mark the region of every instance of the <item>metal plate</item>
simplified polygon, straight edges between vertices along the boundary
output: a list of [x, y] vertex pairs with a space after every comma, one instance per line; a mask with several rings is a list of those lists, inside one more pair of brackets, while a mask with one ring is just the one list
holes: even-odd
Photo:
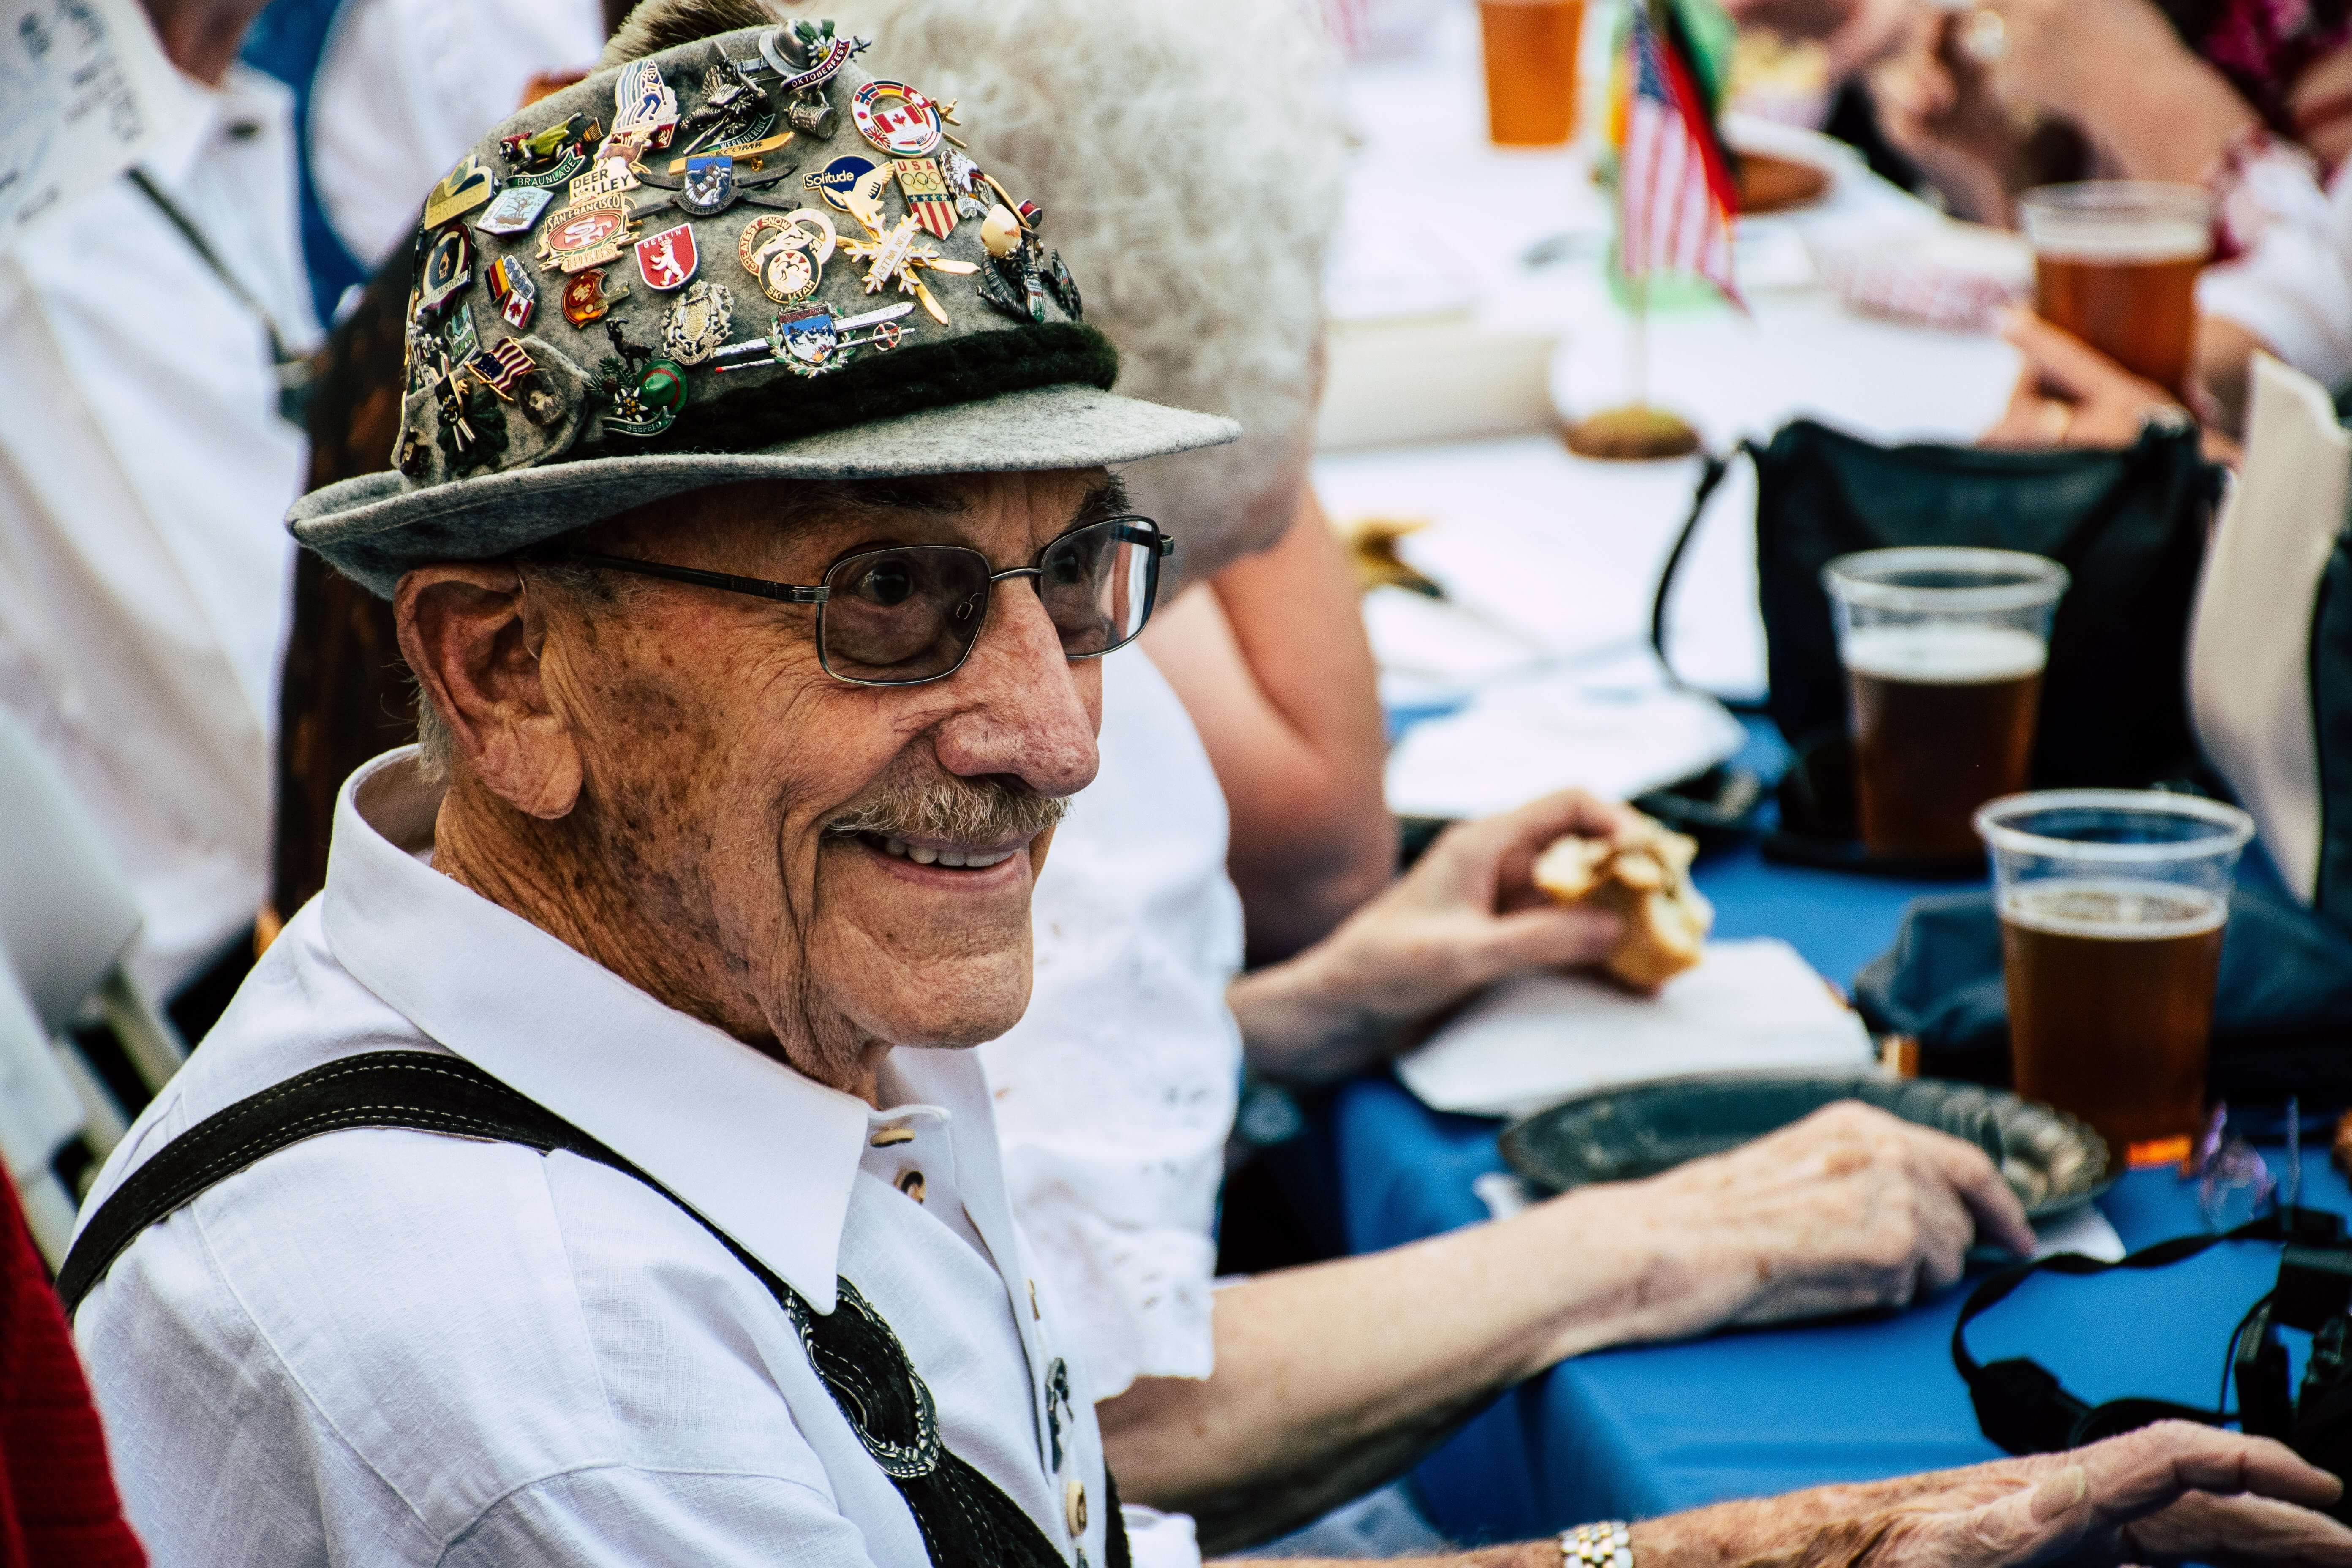
[[2085, 1124], [2046, 1105], [1981, 1087], [1940, 1079], [1899, 1080], [1863, 1075], [1715, 1075], [1654, 1082], [1580, 1097], [1526, 1118], [1503, 1131], [1500, 1149], [1507, 1163], [1531, 1184], [1546, 1191], [1653, 1175], [1689, 1160], [1730, 1150], [1840, 1100], [1858, 1100], [1907, 1120], [1975, 1142], [1994, 1159], [2032, 1219], [2052, 1218], [2079, 1207], [2112, 1187], [2117, 1178], [2103, 1139]]

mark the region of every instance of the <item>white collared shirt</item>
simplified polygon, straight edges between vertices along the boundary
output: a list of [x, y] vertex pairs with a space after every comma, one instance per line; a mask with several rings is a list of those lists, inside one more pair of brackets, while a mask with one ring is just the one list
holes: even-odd
[[[775, 1300], [694, 1220], [635, 1180], [572, 1154], [373, 1128], [311, 1139], [226, 1181], [137, 1239], [85, 1300], [76, 1322], [131, 1519], [158, 1563], [927, 1563], [914, 1519], [835, 1405]], [[404, 750], [361, 769], [339, 800], [326, 890], [291, 920], [219, 1025], [106, 1165], [92, 1206], [162, 1143], [215, 1110], [304, 1069], [363, 1049], [446, 1049], [615, 1148], [704, 1214], [823, 1311], [835, 1308], [836, 1274], [850, 1279], [895, 1331], [935, 1398], [943, 1444], [1000, 1487], [1073, 1563], [1105, 1565], [1100, 1446], [1085, 1375], [1046, 1287], [1036, 1292], [1005, 1194], [984, 1078], [968, 1051], [900, 1050], [885, 1064], [879, 1113], [674, 1010], [425, 864], [437, 799]], [[1052, 1370], [1066, 1357], [1072, 1399], [1048, 1415]], [[1183, 1563], [1162, 1530], [1151, 1560]]]
[[[40, 740], [105, 831], [136, 893], [146, 925], [132, 972], [155, 992], [169, 991], [252, 919], [266, 889], [278, 664], [289, 605], [291, 553], [282, 515], [301, 489], [308, 452], [302, 434], [281, 417], [267, 329], [126, 176], [90, 192], [0, 257], [0, 359], [10, 390], [0, 428], [0, 701]], [[289, 353], [308, 352], [319, 337], [299, 255], [290, 98], [278, 82], [237, 66], [216, 92], [184, 79], [145, 172], [203, 233], [224, 266], [268, 313]]]
[[518, 110], [524, 90], [536, 75], [593, 68], [606, 37], [603, 6], [593, 0], [342, 0], [323, 48], [312, 87], [309, 137], [312, 176], [327, 218], [352, 254], [373, 270], [412, 237], [425, 195], [491, 128]]

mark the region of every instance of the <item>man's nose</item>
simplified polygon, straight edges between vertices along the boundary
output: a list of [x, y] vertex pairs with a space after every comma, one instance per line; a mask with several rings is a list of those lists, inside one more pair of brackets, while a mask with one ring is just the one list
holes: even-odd
[[1083, 684], [1035, 591], [1035, 578], [1023, 575], [996, 583], [986, 625], [964, 665], [952, 678], [963, 705], [939, 731], [938, 753], [942, 766], [961, 776], [1012, 775], [1040, 795], [1067, 795], [1091, 784], [1097, 767], [1096, 685], [1091, 677]]

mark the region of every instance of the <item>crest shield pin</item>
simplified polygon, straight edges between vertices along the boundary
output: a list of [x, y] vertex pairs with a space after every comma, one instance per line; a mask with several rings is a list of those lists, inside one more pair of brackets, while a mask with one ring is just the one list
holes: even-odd
[[923, 229], [938, 238], [948, 238], [956, 226], [959, 215], [939, 163], [930, 157], [893, 160], [891, 166], [910, 213]]
[[737, 191], [732, 157], [725, 155], [704, 154], [688, 157], [682, 184], [677, 196], [677, 205], [696, 216], [710, 216], [720, 213], [733, 203]]
[[694, 232], [690, 225], [681, 224], [638, 240], [634, 247], [639, 274], [649, 288], [665, 292], [681, 288], [694, 276], [699, 261]]
[[725, 343], [731, 327], [732, 295], [728, 287], [698, 279], [672, 304], [665, 319], [664, 345], [672, 359], [682, 365], [694, 366], [709, 361]]

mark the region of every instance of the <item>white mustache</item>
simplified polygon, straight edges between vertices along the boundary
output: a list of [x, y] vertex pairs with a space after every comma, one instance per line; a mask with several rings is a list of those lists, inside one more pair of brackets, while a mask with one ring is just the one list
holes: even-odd
[[996, 784], [934, 777], [919, 784], [886, 785], [827, 822], [826, 832], [842, 836], [874, 834], [887, 838], [931, 839], [989, 845], [1027, 841], [1058, 823], [1068, 812], [1068, 798], [1041, 795]]

